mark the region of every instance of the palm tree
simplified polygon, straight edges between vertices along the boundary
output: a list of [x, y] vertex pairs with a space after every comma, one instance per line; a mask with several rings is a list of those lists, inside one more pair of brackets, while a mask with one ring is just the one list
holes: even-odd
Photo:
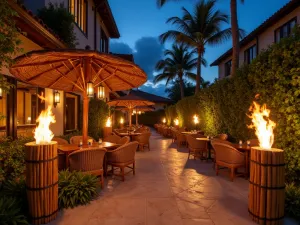
[[[237, 68], [238, 70], [239, 64], [239, 53], [240, 49], [239, 38], [239, 30], [237, 12], [237, 0], [230, 0], [231, 21], [232, 35], [232, 47], [233, 45], [232, 52], [232, 73], [233, 77], [236, 73]], [[245, 1], [243, 0], [239, 0], [243, 3]]]
[[[196, 68], [197, 64], [197, 58], [193, 58], [195, 51], [189, 51], [188, 46], [184, 44], [173, 44], [171, 50], [165, 50], [164, 53], [165, 59], [159, 61], [156, 65], [156, 71], [162, 71], [162, 73], [156, 75], [154, 79], [154, 83], [157, 83], [161, 81], [166, 81], [166, 85], [171, 81], [178, 78], [180, 86], [181, 99], [184, 97], [184, 77], [192, 80], [196, 80], [196, 75], [191, 71]], [[205, 60], [202, 60], [202, 64], [206, 64]]]
[[160, 35], [160, 39], [163, 43], [167, 40], [174, 40], [180, 43], [184, 43], [191, 47], [198, 53], [197, 64], [196, 86], [195, 90], [196, 94], [200, 89], [201, 77], [201, 63], [205, 49], [206, 45], [214, 45], [219, 44], [231, 37], [231, 27], [224, 30], [221, 30], [222, 23], [229, 24], [229, 16], [221, 11], [215, 9], [216, 0], [202, 0], [196, 4], [192, 15], [185, 7], [182, 8], [183, 14], [182, 18], [176, 17], [172, 17], [167, 20], [167, 23], [171, 23], [177, 26], [177, 30], [171, 30], [164, 33]]

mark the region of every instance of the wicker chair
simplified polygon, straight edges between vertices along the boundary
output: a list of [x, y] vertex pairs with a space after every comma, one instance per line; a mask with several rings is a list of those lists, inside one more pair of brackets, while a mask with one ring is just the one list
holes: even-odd
[[122, 145], [126, 144], [130, 142], [130, 137], [126, 136], [123, 137], [117, 140], [116, 144], [118, 144]]
[[178, 147], [179, 149], [181, 145], [185, 145], [186, 143], [186, 135], [182, 134], [181, 131], [177, 131], [176, 134], [177, 149]]
[[[236, 171], [238, 168], [245, 167], [245, 158], [244, 154], [233, 147], [233, 146], [216, 141], [212, 141], [212, 145], [215, 151], [216, 155], [216, 162], [215, 166], [216, 174], [217, 176], [219, 172], [219, 166], [229, 168], [231, 172], [230, 173], [230, 177], [231, 181], [233, 181], [235, 176], [236, 176]], [[244, 175], [246, 174], [241, 174]]]
[[198, 140], [194, 137], [190, 135], [186, 135], [187, 142], [188, 144], [189, 151], [188, 160], [190, 157], [190, 155], [193, 155], [195, 160], [197, 156], [198, 157], [201, 159], [205, 159], [208, 157], [203, 155], [205, 154], [203, 153], [207, 154], [208, 150], [208, 142], [203, 140]]
[[228, 135], [226, 134], [218, 134], [218, 135], [214, 137], [214, 138], [226, 141], [228, 139]]
[[[70, 144], [72, 144], [79, 145], [81, 140], [84, 138], [81, 136], [74, 136], [70, 138]], [[93, 139], [94, 143], [95, 141], [92, 137], [88, 136], [88, 139]]]
[[104, 185], [104, 181], [103, 174], [104, 170], [103, 167], [104, 157], [106, 152], [106, 148], [83, 148], [83, 149], [75, 151], [68, 156], [69, 164], [70, 171], [76, 170], [85, 173], [93, 174], [101, 177], [101, 182], [102, 188]]
[[70, 143], [66, 140], [62, 138], [56, 137], [55, 136], [52, 140], [52, 141], [56, 141], [58, 144], [59, 145], [69, 144]]
[[120, 141], [121, 137], [115, 134], [112, 134], [108, 136], [103, 139], [104, 143], [105, 142], [118, 143], [116, 142]]
[[[66, 154], [63, 152], [58, 151], [58, 169], [59, 171], [62, 170], [66, 169]], [[51, 140], [54, 141], [56, 141], [58, 145], [60, 145], [69, 144], [67, 140], [57, 137], [55, 137]]]
[[[135, 176], [135, 154], [138, 146], [138, 142], [134, 141], [124, 145], [114, 150], [107, 152], [106, 166], [111, 165], [112, 169], [112, 175], [122, 176], [122, 181], [125, 181], [125, 175], [131, 172], [132, 171]], [[120, 168], [120, 173], [118, 174], [114, 174], [114, 167]], [[125, 173], [125, 172], [125, 168], [129, 168], [131, 170]], [[132, 165], [132, 167], [129, 166]]]
[[144, 149], [146, 146], [149, 150], [150, 152], [150, 140], [149, 142], [151, 134], [150, 132], [146, 132], [144, 133], [143, 133], [140, 135], [133, 137], [133, 141], [137, 141], [139, 144], [139, 150], [144, 150]]

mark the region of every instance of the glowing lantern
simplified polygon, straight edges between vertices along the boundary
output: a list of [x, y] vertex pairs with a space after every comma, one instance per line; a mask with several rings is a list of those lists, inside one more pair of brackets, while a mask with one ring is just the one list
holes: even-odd
[[162, 122], [165, 124], [166, 122], [166, 118], [163, 118]]
[[252, 114], [247, 116], [252, 119], [252, 124], [247, 127], [255, 129], [255, 133], [258, 138], [260, 147], [264, 149], [270, 150], [274, 141], [274, 135], [273, 130], [276, 125], [276, 123], [269, 119], [270, 112], [269, 108], [268, 110], [265, 103], [262, 107], [258, 104], [258, 103], [254, 101], [252, 106], [251, 106], [249, 110]]
[[51, 123], [55, 123], [55, 117], [52, 112], [51, 107], [52, 106], [48, 106], [47, 110], [41, 112], [41, 113], [37, 119], [37, 123], [38, 121], [39, 123], [34, 132], [34, 137], [36, 141], [36, 144], [49, 144], [54, 136], [53, 132], [49, 129], [49, 127]]
[[177, 117], [174, 121], [174, 123], [177, 127], [179, 125], [179, 121]]
[[97, 95], [98, 99], [105, 99], [105, 89], [101, 84], [98, 88], [98, 92]]
[[57, 91], [55, 91], [53, 95], [54, 99], [53, 103], [54, 102], [53, 104], [55, 108], [59, 102], [60, 104], [60, 93]]
[[122, 117], [120, 120], [120, 124], [124, 124], [124, 119]]
[[4, 89], [0, 88], [0, 98], [4, 97], [3, 96], [3, 90]]
[[112, 125], [111, 117], [108, 117], [107, 121], [106, 122], [106, 127], [111, 127]]
[[138, 114], [141, 115], [141, 111], [138, 111]]
[[196, 114], [195, 116], [194, 114], [193, 119], [195, 125], [198, 124], [199, 124], [199, 118]]
[[93, 97], [94, 93], [94, 90], [93, 83], [89, 82], [87, 84], [87, 96], [89, 97]]

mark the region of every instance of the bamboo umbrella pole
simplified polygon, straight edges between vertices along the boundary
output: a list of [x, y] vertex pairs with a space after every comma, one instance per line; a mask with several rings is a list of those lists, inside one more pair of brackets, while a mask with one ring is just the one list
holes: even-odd
[[82, 122], [83, 126], [82, 128], [83, 138], [83, 145], [87, 145], [88, 144], [87, 140], [88, 141], [88, 111], [89, 103], [89, 99], [87, 95], [86, 90], [83, 94], [83, 124]]
[[138, 112], [136, 108], [136, 125], [137, 127], [138, 125], [138, 113], [137, 112]]
[[129, 127], [133, 126], [132, 125], [132, 108], [129, 108]]

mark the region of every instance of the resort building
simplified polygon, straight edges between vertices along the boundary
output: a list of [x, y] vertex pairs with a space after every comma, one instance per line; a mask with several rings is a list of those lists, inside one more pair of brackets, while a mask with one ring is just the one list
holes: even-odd
[[[63, 0], [65, 1], [50, 0], [23, 0], [24, 5], [20, 5], [10, 0], [11, 7], [18, 13], [19, 17], [15, 18], [16, 24], [20, 30], [19, 38], [22, 42], [20, 47], [24, 50], [16, 56], [35, 50], [67, 48], [66, 44], [45, 25], [36, 15], [37, 10], [49, 4], [49, 2], [56, 3], [63, 3], [74, 16], [74, 30], [77, 37], [77, 49], [86, 49], [95, 50], [101, 52], [109, 53], [109, 38], [118, 38], [120, 35], [107, 0]], [[7, 68], [1, 68], [1, 74], [5, 74], [5, 79], [15, 86], [9, 93], [3, 93], [0, 102], [0, 114], [4, 116], [0, 123], [0, 135], [14, 137], [21, 136], [31, 136], [36, 124], [36, 120], [41, 111], [48, 107], [48, 105], [54, 105], [54, 95], [58, 96], [58, 102], [53, 110], [56, 119], [56, 123], [51, 125], [51, 129], [55, 135], [61, 135], [65, 133], [79, 129], [79, 124], [80, 102], [81, 96], [74, 93], [67, 93], [46, 88], [34, 87], [30, 85], [20, 82], [11, 75]], [[109, 97], [109, 90], [105, 87], [106, 96]], [[37, 95], [44, 96], [45, 101], [41, 100]]]
[[[250, 64], [253, 59], [264, 49], [268, 48], [268, 46], [278, 42], [283, 38], [288, 37], [291, 33], [294, 26], [299, 23], [300, 17], [300, 0], [292, 0], [284, 6], [248, 35], [243, 39], [240, 42], [239, 65]], [[220, 80], [231, 75], [232, 53], [232, 49], [230, 49], [222, 55], [209, 66], [218, 66], [218, 76]]]

